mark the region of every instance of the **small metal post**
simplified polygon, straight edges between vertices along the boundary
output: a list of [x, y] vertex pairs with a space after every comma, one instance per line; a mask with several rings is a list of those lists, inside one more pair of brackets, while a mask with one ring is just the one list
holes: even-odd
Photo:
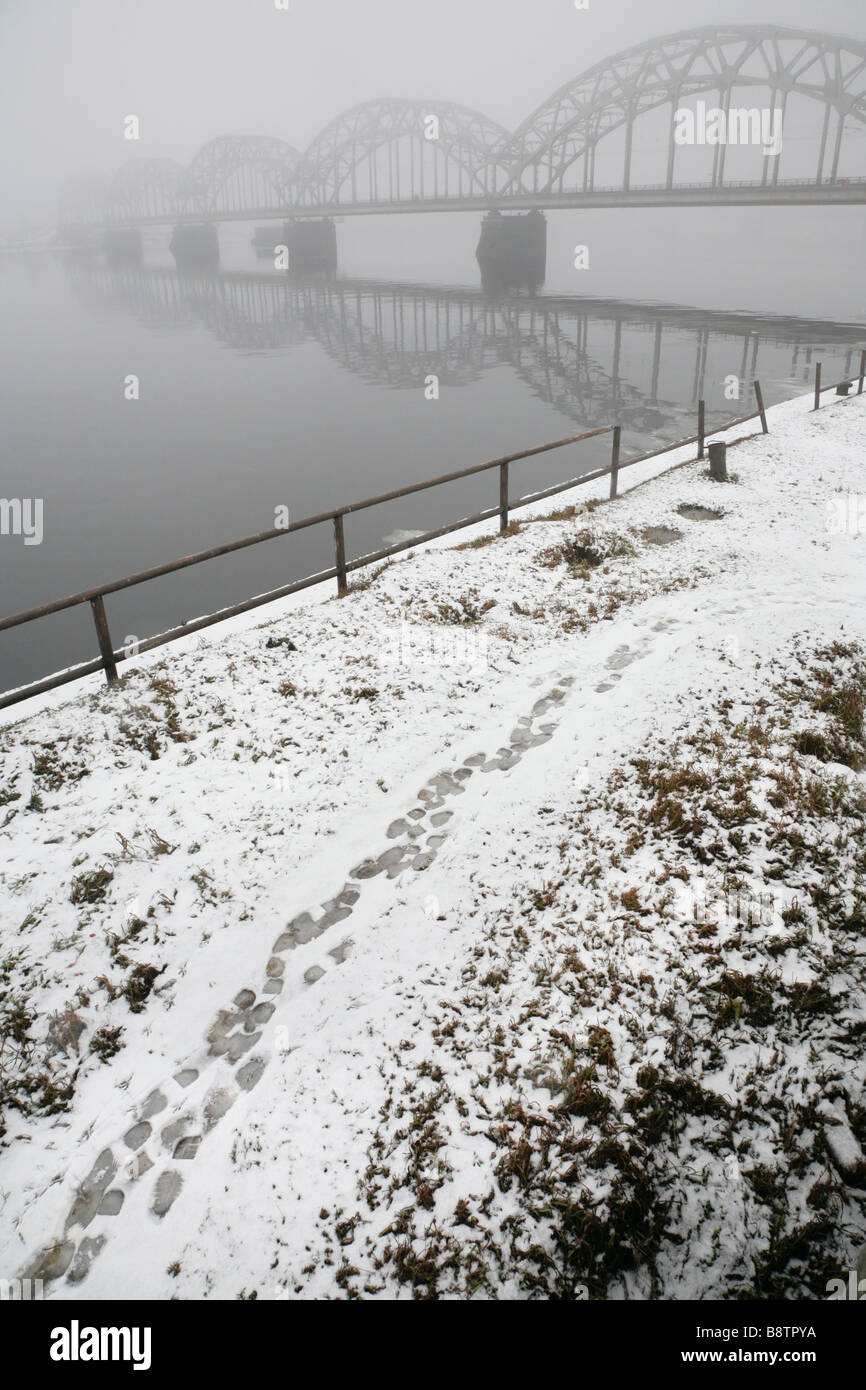
[[864, 380], [866, 380], [866, 349], [861, 350], [860, 359], [858, 395], [863, 393], [864, 387]]
[[99, 646], [108, 685], [114, 685], [118, 680], [118, 675], [104, 604], [103, 597], [100, 595], [90, 600]]
[[702, 398], [698, 404], [698, 458], [703, 459], [705, 452], [705, 402]]
[[728, 481], [726, 462], [726, 450], [727, 446], [725, 442], [713, 442], [708, 447], [710, 476], [716, 481], [724, 482]]
[[818, 362], [815, 367], [815, 380], [814, 403], [814, 410], [818, 410], [820, 405], [822, 363]]
[[619, 462], [620, 456], [621, 434], [621, 425], [616, 425], [613, 430], [613, 435], [612, 450], [610, 472], [611, 476], [610, 491], [610, 500], [617, 498]]
[[760, 382], [756, 380], [754, 383], [754, 387], [763, 433], [769, 434], [768, 426]]
[[500, 465], [500, 503], [500, 534], [504, 534], [507, 530], [508, 526], [508, 513], [509, 509], [508, 500], [509, 474], [507, 462]]
[[344, 534], [342, 514], [337, 514], [333, 520], [334, 528], [338, 590], [338, 597], [347, 594], [347, 584]]

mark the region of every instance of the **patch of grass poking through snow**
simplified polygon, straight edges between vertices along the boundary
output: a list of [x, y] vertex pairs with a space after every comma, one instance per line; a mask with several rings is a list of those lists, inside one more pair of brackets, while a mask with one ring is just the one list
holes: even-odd
[[179, 710], [175, 698], [178, 693], [177, 687], [166, 673], [164, 667], [157, 667], [147, 675], [144, 691], [144, 699], [135, 704], [129, 697], [129, 691], [141, 683], [135, 674], [122, 682], [121, 689], [126, 699], [123, 718], [118, 722], [118, 733], [126, 745], [137, 752], [146, 753], [151, 761], [156, 761], [163, 755], [170, 743], [186, 743], [195, 738], [194, 734], [183, 729]]
[[[68, 784], [77, 782], [89, 775], [89, 769], [81, 762], [63, 757], [57, 742], [41, 744], [38, 752], [33, 753], [32, 768], [34, 784], [34, 791], [56, 792]], [[67, 740], [67, 747], [70, 743], [77, 751], [77, 744], [71, 740]]]
[[98, 904], [104, 902], [114, 875], [112, 870], [103, 867], [77, 876], [73, 879], [70, 891], [70, 901], [77, 906]]
[[368, 591], [376, 581], [393, 566], [394, 561], [389, 560], [376, 567], [361, 572], [361, 577], [349, 581], [347, 590], [347, 594], [358, 593]]
[[17, 775], [13, 775], [8, 786], [0, 786], [0, 808], [7, 806], [12, 803], [20, 800], [21, 796], [20, 792], [13, 790], [13, 786], [17, 779]]
[[14, 980], [32, 972], [26, 963], [24, 952], [13, 952], [0, 959], [0, 1145], [8, 1132], [9, 1114], [14, 1111], [24, 1116], [39, 1113], [49, 1115], [70, 1109], [78, 1069], [77, 1052], [78, 1030], [64, 1031], [64, 1020], [58, 1016], [49, 1023], [47, 1040], [38, 1038], [36, 1011], [31, 1005], [32, 988], [27, 984], [15, 986]]
[[564, 540], [539, 552], [536, 563], [550, 569], [564, 563], [573, 577], [585, 576], [588, 570], [600, 567], [609, 560], [632, 558], [636, 553], [634, 545], [626, 536], [584, 528]]
[[107, 1063], [120, 1051], [122, 1046], [120, 1039], [123, 1030], [120, 1026], [113, 1028], [103, 1027], [96, 1032], [90, 1040], [89, 1049], [98, 1056], [103, 1063]]
[[521, 523], [512, 520], [504, 532], [497, 531], [454, 546], [455, 551], [475, 550], [485, 548], [499, 540], [520, 534], [521, 528]]
[[486, 613], [496, 606], [496, 599], [481, 601], [476, 590], [472, 589], [468, 594], [457, 597], [454, 602], [441, 602], [435, 605], [435, 620], [446, 625], [469, 626], [479, 624]]

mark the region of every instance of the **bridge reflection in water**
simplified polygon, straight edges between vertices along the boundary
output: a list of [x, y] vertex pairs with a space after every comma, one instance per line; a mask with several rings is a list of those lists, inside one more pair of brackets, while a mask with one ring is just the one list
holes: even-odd
[[[618, 421], [622, 426], [625, 457], [695, 433], [697, 401], [705, 399], [709, 427], [754, 409], [753, 381], [760, 378], [768, 405], [808, 390], [815, 359], [823, 361], [825, 381], [852, 376], [864, 338], [863, 326], [801, 319], [716, 312], [647, 303], [586, 299], [512, 297], [494, 300], [474, 289], [358, 280], [295, 280], [274, 272], [179, 273], [165, 268], [104, 268], [71, 260], [67, 269], [77, 293], [84, 299], [124, 307], [150, 326], [182, 328], [202, 324], [222, 343], [236, 350], [272, 352], [313, 341], [346, 370], [380, 387], [422, 391], [431, 376], [437, 377], [440, 391], [464, 387], [504, 363], [538, 397], [585, 430]], [[741, 384], [739, 400], [731, 396], [731, 377]]]

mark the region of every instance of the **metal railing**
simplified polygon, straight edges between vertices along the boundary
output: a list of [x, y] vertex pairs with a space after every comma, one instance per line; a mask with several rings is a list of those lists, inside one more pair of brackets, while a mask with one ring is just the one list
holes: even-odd
[[[759, 419], [763, 433], [769, 433], [760, 382], [753, 382], [758, 410], [707, 430], [704, 400], [698, 403], [698, 433], [626, 460], [621, 459], [621, 425], [611, 425], [514, 453], [326, 511], [190, 555], [66, 597], [0, 620], [0, 633], [84, 604], [91, 606], [100, 657], [0, 695], [0, 710], [102, 670], [110, 686], [118, 681], [117, 666], [125, 660], [336, 577], [338, 596], [348, 593], [348, 574], [499, 515], [500, 535], [508, 530], [510, 512], [609, 475], [611, 500], [617, 497], [619, 473], [624, 469], [693, 444], [698, 445], [697, 458], [704, 458], [707, 437]], [[333, 525], [335, 566], [173, 628], [135, 644], [135, 653], [113, 647], [104, 601], [107, 596], [228, 554], [328, 522]], [[349, 515], [493, 469], [499, 469], [499, 503], [467, 517], [352, 560], [346, 560], [344, 518]], [[509, 499], [509, 464], [608, 434], [612, 436], [610, 462], [605, 466], [514, 500]], [[862, 350], [858, 376], [822, 387], [820, 362], [815, 366], [815, 409], [819, 409], [821, 392], [834, 389], [841, 394], [856, 383], [862, 395], [866, 378], [866, 350]]]
[[[100, 654], [99, 659], [82, 663], [39, 681], [0, 695], [1, 709], [103, 669], [110, 685], [118, 681], [117, 666], [131, 655], [124, 649], [113, 648], [104, 602], [107, 596], [228, 554], [328, 522], [333, 524], [335, 559], [333, 567], [135, 643], [137, 655], [335, 577], [340, 596], [348, 592], [347, 574], [407, 549], [499, 515], [501, 530], [507, 528], [509, 508], [561, 491], [608, 472], [607, 467], [509, 504], [508, 495], [508, 470], [511, 463], [616, 431], [607, 426], [518, 452], [316, 514], [227, 543], [68, 596], [0, 620], [0, 633], [84, 604], [90, 603]], [[345, 556], [344, 518], [348, 515], [495, 468], [500, 472], [499, 505], [349, 562]]]

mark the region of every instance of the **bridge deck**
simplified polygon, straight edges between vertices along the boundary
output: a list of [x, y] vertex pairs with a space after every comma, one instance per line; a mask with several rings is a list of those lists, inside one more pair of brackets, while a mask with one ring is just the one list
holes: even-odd
[[112, 226], [134, 226], [190, 224], [203, 222], [288, 220], [294, 218], [319, 218], [327, 216], [368, 216], [449, 212], [526, 211], [555, 211], [561, 209], [760, 206], [845, 206], [866, 204], [866, 178], [829, 185], [817, 185], [801, 180], [764, 185], [757, 183], [682, 186], [670, 189], [661, 186], [641, 187], [628, 190], [604, 189], [586, 193], [530, 194], [473, 198], [412, 198], [396, 202], [336, 203], [311, 206], [253, 207], [228, 211], [169, 213], [112, 220]]

